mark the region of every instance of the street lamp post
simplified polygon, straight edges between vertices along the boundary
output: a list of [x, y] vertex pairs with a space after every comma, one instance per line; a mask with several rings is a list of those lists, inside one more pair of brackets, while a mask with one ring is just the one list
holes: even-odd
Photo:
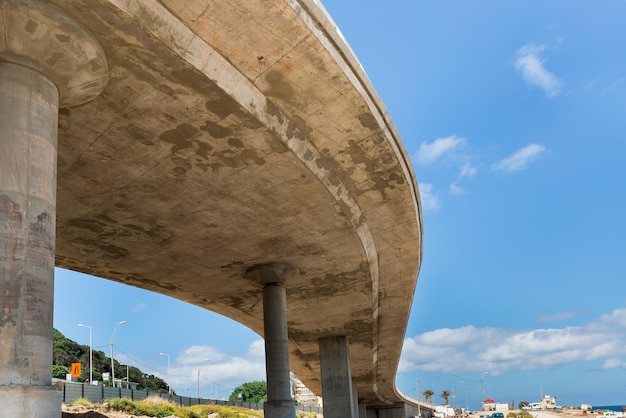
[[171, 378], [170, 359], [170, 355], [166, 353], [158, 353], [161, 355], [167, 356], [168, 360], [168, 384], [169, 392], [170, 396], [172, 393], [171, 382]]
[[481, 387], [483, 402], [485, 398], [485, 391], [483, 381], [485, 375], [489, 373], [488, 372], [484, 372], [481, 377], [480, 382], [481, 380]]
[[[197, 397], [199, 400], [200, 396], [200, 372], [201, 368], [206, 364], [204, 364], [200, 366], [197, 373]], [[210, 360], [211, 359], [206, 359], [205, 362], [209, 362]]]
[[89, 330], [90, 340], [89, 338], [90, 343], [89, 366], [89, 384], [92, 385], [93, 380], [92, 369], [93, 371], [92, 362], [92, 328], [93, 327], [82, 324], [78, 324], [78, 326], [88, 328]]
[[113, 344], [113, 339], [115, 334], [117, 330], [120, 325], [126, 324], [125, 320], [117, 323], [117, 324], [110, 339], [110, 344], [111, 364], [112, 384], [112, 386], [115, 386], [115, 380], [114, 365]]

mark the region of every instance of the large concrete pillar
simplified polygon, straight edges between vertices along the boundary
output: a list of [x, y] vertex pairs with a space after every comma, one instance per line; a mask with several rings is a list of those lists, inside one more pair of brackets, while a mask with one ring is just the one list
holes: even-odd
[[345, 336], [339, 336], [335, 337], [328, 337], [319, 339], [320, 362], [324, 410], [324, 418], [358, 418], [358, 408], [356, 404], [356, 397], [353, 390], [349, 358], [348, 344]]
[[53, 284], [55, 247], [57, 135], [59, 102], [68, 107], [81, 104], [96, 97], [106, 85], [108, 70], [104, 53], [92, 36], [66, 16], [61, 10], [46, 3], [33, 0], [3, 0], [0, 4], [0, 384], [0, 403], [3, 416], [26, 417], [61, 417], [61, 393], [53, 388], [51, 374], [52, 366]]
[[252, 278], [261, 282], [263, 287], [264, 328], [267, 387], [267, 401], [264, 405], [264, 417], [269, 418], [295, 418], [295, 405], [291, 397], [287, 320], [286, 311], [286, 292], [283, 284], [291, 277], [298, 274], [298, 270], [292, 266], [286, 264], [272, 263], [253, 267], [246, 272], [246, 277]]

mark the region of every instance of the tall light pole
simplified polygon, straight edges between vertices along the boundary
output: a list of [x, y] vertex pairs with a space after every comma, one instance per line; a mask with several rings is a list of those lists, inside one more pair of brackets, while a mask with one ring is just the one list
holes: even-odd
[[483, 382], [484, 376], [488, 374], [488, 372], [484, 372], [481, 377], [480, 382], [481, 380], [481, 387], [483, 402], [485, 398], [485, 391]]
[[[127, 384], [127, 388], [130, 388], [129, 373], [129, 366], [127, 363], [127, 374], [126, 378]], [[131, 363], [134, 364], [135, 364], [135, 362]]]
[[171, 383], [171, 378], [170, 359], [170, 355], [166, 353], [162, 353], [161, 351], [160, 355], [167, 356], [168, 360], [168, 384], [169, 392], [170, 396], [172, 394]]
[[418, 380], [416, 378], [416, 391], [418, 411], [418, 418], [419, 418], [423, 417], [421, 415], [420, 401], [419, 392]]
[[[199, 400], [200, 396], [200, 372], [201, 368], [206, 364], [204, 364], [200, 366], [197, 373], [197, 397]], [[210, 359], [206, 359], [205, 362], [205, 363], [210, 361]]]
[[115, 386], [115, 379], [114, 366], [113, 345], [113, 338], [117, 330], [120, 325], [126, 324], [125, 320], [117, 323], [117, 324], [110, 339], [110, 344], [111, 364], [112, 384], [112, 386]]
[[89, 330], [90, 340], [89, 338], [90, 343], [89, 366], [89, 384], [91, 385], [93, 384], [92, 373], [92, 328], [93, 327], [82, 324], [78, 324], [78, 326], [88, 328]]

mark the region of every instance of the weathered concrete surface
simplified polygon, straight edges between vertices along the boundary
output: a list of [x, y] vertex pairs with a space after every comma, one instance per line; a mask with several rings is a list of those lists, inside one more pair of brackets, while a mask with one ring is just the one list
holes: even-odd
[[55, 6], [38, 0], [4, 0], [0, 5], [0, 403], [3, 416], [60, 417], [61, 393], [51, 383], [50, 356], [52, 352], [53, 283], [55, 260], [57, 143], [59, 105], [79, 105], [91, 100], [101, 92], [109, 76], [103, 51], [89, 33]]
[[101, 41], [109, 64], [109, 81], [102, 94], [83, 106], [60, 110], [56, 265], [166, 294], [226, 315], [263, 334], [262, 285], [243, 276], [250, 266], [270, 262], [290, 263], [301, 273], [286, 283], [292, 369], [310, 389], [321, 394], [318, 338], [345, 334], [350, 344], [350, 364], [360, 398], [370, 405], [399, 400], [393, 384], [421, 258], [421, 219], [416, 182], [409, 161], [391, 121], [365, 74], [329, 19], [313, 0], [239, 0], [218, 2], [207, 0], [52, 0]]

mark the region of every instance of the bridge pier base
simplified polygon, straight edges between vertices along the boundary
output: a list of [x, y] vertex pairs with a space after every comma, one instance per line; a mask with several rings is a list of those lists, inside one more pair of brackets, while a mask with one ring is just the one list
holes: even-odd
[[95, 98], [102, 91], [108, 79], [108, 69], [103, 51], [93, 37], [56, 7], [38, 0], [3, 0], [0, 9], [0, 32], [3, 38], [0, 45], [0, 401], [2, 416], [27, 417], [61, 417], [61, 392], [52, 385], [53, 308], [55, 252], [58, 109], [60, 105], [74, 106]]
[[264, 405], [264, 417], [269, 418], [296, 418], [295, 405], [291, 398], [291, 388], [288, 343], [288, 333], [286, 309], [286, 291], [283, 285], [287, 279], [298, 274], [298, 270], [290, 265], [275, 263], [254, 266], [246, 272], [246, 277], [258, 280], [264, 285], [263, 292], [263, 301], [264, 323], [266, 367], [267, 393], [267, 401]]
[[345, 336], [332, 337], [320, 338], [319, 343], [321, 376], [325, 418], [358, 418], [357, 398], [351, 376], [348, 347], [348, 343]]

